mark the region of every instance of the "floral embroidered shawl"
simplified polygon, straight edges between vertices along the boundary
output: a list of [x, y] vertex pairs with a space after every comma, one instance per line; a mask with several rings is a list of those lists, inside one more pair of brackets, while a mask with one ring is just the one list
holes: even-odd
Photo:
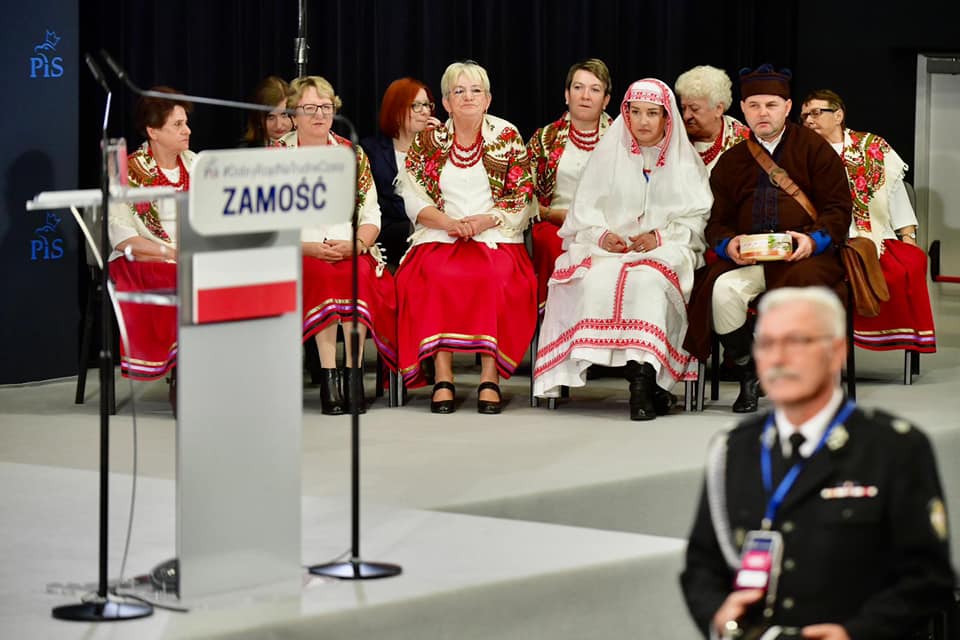
[[[535, 186], [535, 194], [540, 204], [545, 207], [550, 207], [556, 186], [557, 170], [569, 135], [570, 123], [570, 114], [567, 112], [556, 121], [536, 130], [527, 144]], [[603, 112], [600, 117], [599, 128], [599, 133], [602, 137], [613, 120], [607, 113]]]
[[[483, 165], [488, 178], [495, 209], [495, 214], [499, 214], [502, 232], [509, 235], [521, 235], [528, 224], [532, 209], [533, 182], [527, 150], [517, 130], [509, 122], [486, 114], [480, 128], [483, 141]], [[418, 196], [443, 210], [444, 202], [440, 187], [440, 175], [450, 154], [454, 139], [453, 121], [449, 119], [444, 126], [423, 131], [416, 136], [408, 151], [406, 161], [406, 178], [400, 189], [411, 187]]]

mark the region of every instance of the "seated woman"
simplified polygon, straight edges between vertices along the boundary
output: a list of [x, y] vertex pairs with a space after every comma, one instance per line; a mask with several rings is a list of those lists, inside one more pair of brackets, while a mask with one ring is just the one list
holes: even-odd
[[694, 269], [703, 264], [703, 231], [712, 200], [705, 167], [687, 137], [672, 91], [661, 80], [645, 79], [633, 83], [626, 92], [618, 116], [589, 159], [560, 234], [565, 248], [551, 277], [535, 370], [535, 395], [556, 397], [561, 386], [584, 386], [587, 368], [594, 364], [626, 368], [630, 391], [630, 415], [633, 420], [655, 419], [654, 395], [658, 386], [672, 386], [676, 381], [695, 379], [695, 360], [681, 349], [687, 326], [686, 305], [693, 282]]
[[557, 120], [535, 131], [527, 145], [535, 186], [535, 195], [538, 201], [539, 221], [532, 226], [533, 259], [538, 285], [538, 309], [542, 314], [547, 294], [547, 283], [553, 271], [556, 259], [563, 252], [561, 240], [557, 232], [564, 221], [583, 169], [592, 151], [609, 126], [611, 119], [604, 111], [609, 102], [612, 84], [608, 67], [600, 59], [588, 59], [572, 65], [568, 72], [564, 95], [568, 110]]
[[[368, 329], [385, 363], [392, 368], [396, 368], [396, 292], [392, 275], [384, 270], [384, 263], [376, 245], [380, 222], [380, 210], [367, 156], [361, 148], [357, 148], [357, 199], [358, 219], [357, 246], [353, 242], [350, 222], [305, 229], [301, 232], [303, 258], [303, 339], [316, 338], [321, 366], [321, 409], [324, 414], [338, 415], [351, 410], [354, 379], [362, 389], [362, 347]], [[350, 145], [349, 141], [331, 132], [334, 115], [342, 103], [329, 82], [320, 76], [308, 76], [292, 81], [287, 107], [294, 110], [296, 128], [278, 141], [278, 146], [289, 147], [319, 145]], [[359, 349], [360, 360], [354, 363], [351, 335], [353, 324], [352, 255], [360, 253], [358, 264]], [[336, 366], [337, 328], [342, 322], [346, 343], [346, 370], [341, 392], [340, 374]], [[362, 395], [356, 399], [361, 413], [365, 411]]]
[[380, 234], [378, 241], [385, 253], [385, 259], [392, 270], [396, 269], [408, 247], [408, 238], [411, 233], [411, 224], [405, 210], [403, 200], [394, 187], [399, 171], [403, 173], [408, 149], [415, 136], [426, 128], [439, 126], [440, 122], [433, 116], [434, 100], [429, 88], [420, 81], [410, 78], [402, 78], [392, 82], [384, 93], [379, 114], [380, 134], [362, 140], [361, 145], [367, 153], [377, 190], [382, 222]]
[[[112, 205], [109, 212], [108, 230], [113, 252], [110, 257], [110, 272], [118, 291], [172, 290], [177, 288], [177, 224], [175, 202], [168, 200]], [[188, 191], [190, 182], [189, 171], [196, 155], [188, 149], [191, 131], [188, 125], [188, 114], [193, 108], [188, 102], [141, 96], [134, 108], [134, 124], [147, 140], [129, 156], [127, 166], [129, 187], [173, 187], [179, 191]], [[129, 343], [121, 343], [121, 371], [124, 376], [142, 380], [155, 380], [163, 377], [175, 367], [177, 348], [177, 308], [123, 303], [121, 308]], [[176, 94], [174, 89], [160, 86], [151, 89], [158, 92]], [[171, 384], [171, 402], [175, 398]]]
[[481, 382], [478, 388], [478, 411], [487, 415], [501, 412], [500, 376], [510, 377], [531, 341], [536, 321], [535, 277], [521, 235], [529, 221], [533, 189], [527, 153], [518, 131], [509, 123], [486, 113], [491, 101], [490, 84], [486, 70], [473, 61], [448, 65], [441, 81], [444, 107], [452, 117], [442, 126], [422, 131], [410, 146], [401, 190], [409, 218], [416, 224], [411, 247], [397, 272], [401, 355], [400, 369], [409, 388], [425, 385], [423, 360], [434, 357], [436, 382], [431, 403], [432, 413], [454, 412], [453, 351], [481, 354]]
[[880, 304], [880, 314], [874, 318], [854, 315], [854, 343], [859, 347], [877, 351], [902, 349], [928, 353], [936, 352], [935, 329], [927, 285], [927, 255], [916, 242], [917, 219], [906, 192], [903, 179], [908, 167], [884, 139], [872, 133], [852, 131], [845, 125], [846, 107], [840, 96], [829, 90], [819, 90], [811, 93], [804, 101], [801, 112], [801, 123], [824, 137], [842, 158], [847, 174], [854, 207], [850, 231], [850, 237], [862, 236], [871, 239], [876, 245], [882, 270], [890, 293], [890, 300]]
[[252, 111], [248, 114], [248, 125], [243, 140], [243, 146], [253, 148], [271, 146], [275, 145], [277, 141], [293, 129], [293, 120], [287, 112], [287, 100], [290, 90], [289, 86], [285, 80], [275, 76], [268, 76], [257, 87], [251, 101], [261, 105], [277, 107], [271, 113]]

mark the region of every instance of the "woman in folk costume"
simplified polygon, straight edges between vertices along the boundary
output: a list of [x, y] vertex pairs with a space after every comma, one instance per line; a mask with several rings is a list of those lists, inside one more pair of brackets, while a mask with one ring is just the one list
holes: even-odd
[[[157, 201], [110, 205], [108, 227], [110, 242], [114, 250], [110, 257], [110, 272], [118, 291], [172, 290], [177, 288], [177, 209], [172, 199]], [[187, 122], [191, 104], [173, 99], [141, 97], [134, 106], [134, 121], [147, 140], [127, 158], [128, 181], [131, 187], [173, 187], [179, 191], [188, 191], [190, 182], [189, 171], [196, 155], [188, 149], [191, 131]], [[177, 308], [127, 303], [120, 304], [129, 343], [121, 342], [121, 370], [124, 376], [145, 380], [160, 379], [175, 367], [177, 352]], [[167, 87], [154, 87], [152, 91], [174, 94], [179, 92]], [[171, 403], [175, 400], [174, 387], [171, 383]]]
[[903, 349], [927, 353], [936, 352], [936, 337], [927, 283], [927, 255], [916, 242], [917, 219], [905, 188], [903, 179], [908, 167], [885, 140], [875, 134], [850, 130], [845, 125], [846, 106], [838, 94], [828, 90], [818, 90], [808, 96], [802, 106], [801, 123], [823, 136], [840, 155], [846, 170], [854, 207], [849, 236], [869, 237], [877, 247], [880, 263], [890, 294], [889, 301], [880, 303], [880, 313], [877, 317], [854, 316], [854, 342], [859, 347], [877, 351]]
[[535, 395], [558, 396], [559, 386], [584, 386], [587, 368], [594, 364], [625, 368], [630, 387], [630, 417], [635, 420], [655, 419], [654, 396], [658, 388], [695, 378], [695, 360], [681, 349], [687, 326], [686, 308], [695, 269], [703, 264], [703, 231], [712, 200], [705, 167], [684, 132], [682, 119], [671, 90], [661, 80], [645, 79], [632, 83], [624, 97], [619, 115], [590, 157], [564, 225], [559, 229], [566, 251], [557, 261], [550, 283], [535, 370]]
[[[376, 244], [380, 226], [380, 213], [376, 191], [366, 154], [357, 147], [357, 196], [358, 220], [357, 243], [354, 247], [351, 222], [302, 229], [301, 234], [303, 261], [303, 340], [314, 337], [317, 342], [321, 366], [321, 409], [324, 414], [337, 415], [350, 411], [354, 378], [359, 377], [362, 389], [362, 348], [368, 329], [386, 365], [396, 368], [396, 293], [393, 279], [387, 270]], [[295, 111], [296, 129], [279, 140], [278, 145], [284, 147], [323, 145], [352, 145], [330, 130], [336, 112], [342, 104], [329, 82], [320, 76], [306, 76], [293, 81], [287, 106]], [[353, 326], [352, 256], [359, 252], [358, 267], [359, 349], [360, 361], [354, 364], [351, 335]], [[336, 362], [337, 325], [343, 323], [346, 343], [346, 366], [342, 389]], [[357, 400], [361, 414], [366, 410], [361, 396]]]
[[424, 385], [423, 360], [434, 358], [435, 382], [430, 410], [435, 413], [452, 413], [455, 407], [452, 362], [452, 352], [473, 352], [481, 355], [481, 382], [478, 388], [478, 411], [487, 415], [501, 412], [500, 376], [510, 377], [531, 341], [536, 321], [536, 280], [521, 237], [530, 217], [533, 187], [526, 148], [515, 126], [486, 113], [491, 101], [490, 84], [486, 71], [473, 61], [450, 64], [441, 79], [442, 101], [451, 117], [444, 125], [420, 132], [409, 148], [401, 189], [408, 217], [416, 224], [410, 248], [397, 272], [400, 337], [400, 369], [408, 387]]
[[542, 313], [547, 293], [547, 283], [553, 271], [555, 262], [563, 250], [558, 231], [564, 221], [582, 172], [590, 155], [612, 120], [604, 111], [609, 103], [612, 84], [607, 66], [600, 59], [588, 59], [571, 66], [567, 75], [564, 95], [568, 110], [557, 120], [535, 131], [527, 145], [535, 186], [539, 221], [533, 225], [532, 233], [534, 266], [537, 275], [539, 312]]

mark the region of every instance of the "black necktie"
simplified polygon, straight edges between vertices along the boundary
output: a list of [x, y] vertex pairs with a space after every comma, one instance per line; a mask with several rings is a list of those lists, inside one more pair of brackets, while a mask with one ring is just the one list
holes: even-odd
[[790, 435], [789, 439], [791, 446], [791, 454], [788, 463], [791, 466], [802, 461], [803, 457], [800, 452], [800, 448], [806, 440], [805, 436], [802, 433], [796, 432]]

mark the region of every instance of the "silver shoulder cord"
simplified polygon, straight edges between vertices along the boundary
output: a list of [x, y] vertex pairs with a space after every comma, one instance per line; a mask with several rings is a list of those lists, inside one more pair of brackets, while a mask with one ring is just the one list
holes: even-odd
[[706, 471], [706, 490], [711, 519], [719, 547], [728, 566], [731, 570], [736, 571], [740, 564], [740, 559], [733, 543], [726, 502], [725, 485], [727, 442], [727, 432], [720, 432], [711, 439], [708, 451]]

